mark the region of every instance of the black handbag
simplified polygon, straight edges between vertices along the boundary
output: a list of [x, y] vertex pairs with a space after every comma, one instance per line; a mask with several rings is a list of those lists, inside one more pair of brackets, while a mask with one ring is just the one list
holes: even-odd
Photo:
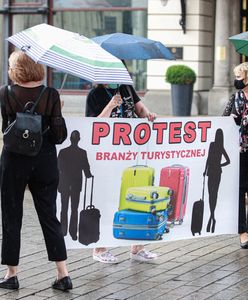
[[[36, 156], [39, 152], [41, 148], [43, 139], [42, 124], [42, 116], [34, 112], [43, 94], [46, 89], [44, 86], [37, 100], [32, 105], [31, 109], [28, 109], [30, 102], [26, 104], [22, 112], [16, 112], [16, 118], [6, 129], [3, 134], [3, 138], [4, 148], [8, 151], [28, 156]], [[8, 87], [8, 93], [13, 99], [19, 103], [12, 93], [10, 85]]]

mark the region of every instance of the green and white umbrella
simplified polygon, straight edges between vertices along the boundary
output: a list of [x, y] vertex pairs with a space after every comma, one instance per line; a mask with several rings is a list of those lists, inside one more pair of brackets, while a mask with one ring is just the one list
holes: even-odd
[[234, 46], [236, 50], [239, 54], [244, 54], [242, 55], [248, 56], [248, 32], [245, 32], [229, 37], [230, 42], [231, 41]]
[[131, 77], [121, 61], [103, 49], [97, 44], [88, 38], [73, 32], [68, 31], [46, 24], [42, 24], [29, 28], [11, 36], [7, 40], [13, 44], [18, 48], [22, 50], [36, 62], [56, 69], [61, 71], [87, 80], [94, 83], [104, 83], [133, 84]]

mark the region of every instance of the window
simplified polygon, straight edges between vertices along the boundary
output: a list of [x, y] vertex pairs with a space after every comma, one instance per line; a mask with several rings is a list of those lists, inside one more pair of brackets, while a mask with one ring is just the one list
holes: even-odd
[[[141, 0], [112, 1], [110, 0], [104, 1], [92, 0], [82, 1], [76, 0], [72, 1], [54, 0], [54, 9], [55, 13], [53, 19], [54, 26], [57, 26], [66, 30], [73, 31], [90, 38], [100, 35], [109, 34], [116, 32], [120, 32], [142, 36], [147, 36], [147, 1]], [[137, 90], [146, 90], [146, 61], [128, 61], [126, 62], [129, 72], [130, 72]], [[87, 81], [68, 75], [67, 79], [64, 85], [64, 89], [89, 89], [92, 85]], [[53, 71], [53, 84], [56, 88], [60, 89], [64, 76], [59, 72]]]
[[[4, 15], [5, 27], [11, 28], [10, 35], [32, 26], [42, 23], [47, 23], [51, 22], [55, 26], [87, 36], [89, 38], [100, 35], [108, 34], [116, 32], [120, 32], [142, 36], [147, 36], [147, 10], [148, 0], [54, 0], [12, 0], [8, 1], [4, 0], [0, 0], [1, 5], [7, 7], [9, 4], [8, 13]], [[137, 90], [146, 90], [146, 61], [127, 61], [126, 63], [129, 71], [132, 77]], [[91, 83], [76, 77], [68, 75], [64, 87], [66, 89], [90, 89]], [[56, 70], [52, 70], [52, 83], [56, 88], [60, 89], [64, 78], [64, 74]], [[8, 57], [8, 52], [3, 55]], [[49, 4], [51, 6], [49, 11], [48, 8]]]

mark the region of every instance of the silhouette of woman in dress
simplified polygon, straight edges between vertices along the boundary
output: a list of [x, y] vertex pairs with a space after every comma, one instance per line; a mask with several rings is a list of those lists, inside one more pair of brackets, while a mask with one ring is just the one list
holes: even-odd
[[[208, 189], [209, 197], [210, 217], [207, 226], [207, 232], [211, 232], [214, 233], [215, 229], [216, 220], [214, 214], [217, 203], [217, 198], [218, 194], [219, 186], [221, 179], [222, 167], [226, 166], [230, 163], [230, 159], [224, 148], [224, 138], [222, 129], [218, 128], [216, 132], [214, 142], [211, 142], [209, 147], [208, 156], [206, 163], [205, 170], [203, 176], [208, 175]], [[222, 162], [222, 155], [225, 159], [225, 162]]]

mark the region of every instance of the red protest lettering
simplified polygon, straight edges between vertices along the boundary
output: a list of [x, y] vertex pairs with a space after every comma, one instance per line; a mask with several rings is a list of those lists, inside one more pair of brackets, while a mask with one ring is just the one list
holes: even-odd
[[206, 142], [207, 140], [207, 129], [211, 128], [211, 121], [199, 121], [198, 126], [199, 129], [201, 129], [201, 142]]
[[167, 123], [153, 123], [153, 130], [156, 130], [157, 131], [156, 140], [156, 144], [163, 144], [163, 134], [165, 129], [166, 131], [167, 127]]
[[187, 122], [184, 127], [184, 131], [185, 133], [183, 137], [185, 142], [187, 143], [191, 143], [195, 141], [196, 137], [196, 133], [195, 128], [196, 130], [196, 124], [193, 122]]
[[181, 143], [181, 134], [182, 122], [172, 122], [171, 124], [170, 122], [169, 128], [170, 126], [169, 135], [169, 143], [172, 144]]
[[131, 145], [131, 141], [129, 135], [131, 131], [131, 125], [127, 123], [116, 123], [114, 124], [113, 139], [113, 145], [120, 145], [121, 142], [121, 140], [124, 145]]
[[134, 139], [136, 143], [136, 144], [141, 145], [145, 144], [149, 141], [151, 134], [151, 130], [149, 124], [145, 123], [142, 123], [137, 125], [134, 131]]
[[108, 123], [102, 122], [94, 122], [93, 125], [92, 143], [92, 145], [99, 145], [100, 143], [100, 139], [108, 136], [110, 132], [110, 127]]

